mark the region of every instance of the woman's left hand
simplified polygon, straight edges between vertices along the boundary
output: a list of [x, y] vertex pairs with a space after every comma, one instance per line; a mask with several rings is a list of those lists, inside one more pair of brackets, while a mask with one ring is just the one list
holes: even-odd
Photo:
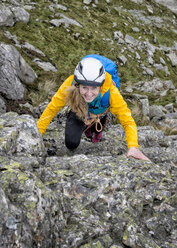
[[133, 157], [137, 159], [143, 159], [141, 160], [152, 161], [142, 153], [138, 148], [134, 147], [130, 147], [128, 150], [127, 155], [127, 157]]

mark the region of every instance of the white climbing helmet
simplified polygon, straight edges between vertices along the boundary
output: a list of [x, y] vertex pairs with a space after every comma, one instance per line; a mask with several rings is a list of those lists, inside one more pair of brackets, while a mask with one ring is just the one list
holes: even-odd
[[98, 60], [94, 58], [89, 57], [81, 60], [76, 67], [74, 74], [74, 78], [77, 83], [91, 86], [100, 86], [104, 83], [105, 77], [105, 71], [103, 66], [101, 62]]

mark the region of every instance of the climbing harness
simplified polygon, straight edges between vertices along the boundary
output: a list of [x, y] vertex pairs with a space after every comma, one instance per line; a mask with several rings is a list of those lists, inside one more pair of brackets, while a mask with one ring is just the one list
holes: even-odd
[[84, 130], [86, 131], [94, 124], [95, 124], [95, 128], [97, 132], [101, 132], [103, 130], [103, 126], [100, 120], [100, 118], [106, 115], [109, 110], [109, 108], [107, 108], [105, 112], [100, 114], [94, 114], [89, 112], [89, 116], [88, 117], [84, 119], [84, 122], [87, 126], [88, 127]]

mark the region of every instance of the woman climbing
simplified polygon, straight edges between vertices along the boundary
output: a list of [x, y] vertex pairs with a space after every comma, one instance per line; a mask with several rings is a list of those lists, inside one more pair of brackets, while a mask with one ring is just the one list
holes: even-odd
[[65, 144], [68, 149], [73, 150], [79, 146], [83, 131], [87, 137], [94, 143], [101, 141], [103, 131], [106, 125], [108, 111], [117, 116], [125, 131], [126, 141], [128, 150], [127, 157], [131, 156], [138, 159], [149, 160], [138, 148], [137, 128], [135, 122], [127, 105], [115, 84], [110, 74], [106, 72], [102, 63], [98, 59], [91, 57], [86, 57], [80, 61], [76, 67], [74, 74], [67, 78], [63, 84], [60, 87], [42, 114], [37, 123], [41, 136], [46, 130], [51, 121], [58, 112], [67, 104], [71, 109], [67, 117], [65, 132]]

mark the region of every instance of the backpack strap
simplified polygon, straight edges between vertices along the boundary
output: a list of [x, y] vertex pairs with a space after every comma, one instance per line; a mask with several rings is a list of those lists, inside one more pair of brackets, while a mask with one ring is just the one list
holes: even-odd
[[[107, 107], [109, 107], [109, 103], [110, 93], [110, 87], [108, 90], [103, 96], [101, 100], [101, 102], [102, 106]], [[115, 87], [116, 85], [116, 83], [112, 80], [111, 85], [112, 83]]]
[[110, 87], [107, 92], [103, 95], [101, 101], [101, 105], [105, 107], [109, 107], [109, 103], [110, 91]]

